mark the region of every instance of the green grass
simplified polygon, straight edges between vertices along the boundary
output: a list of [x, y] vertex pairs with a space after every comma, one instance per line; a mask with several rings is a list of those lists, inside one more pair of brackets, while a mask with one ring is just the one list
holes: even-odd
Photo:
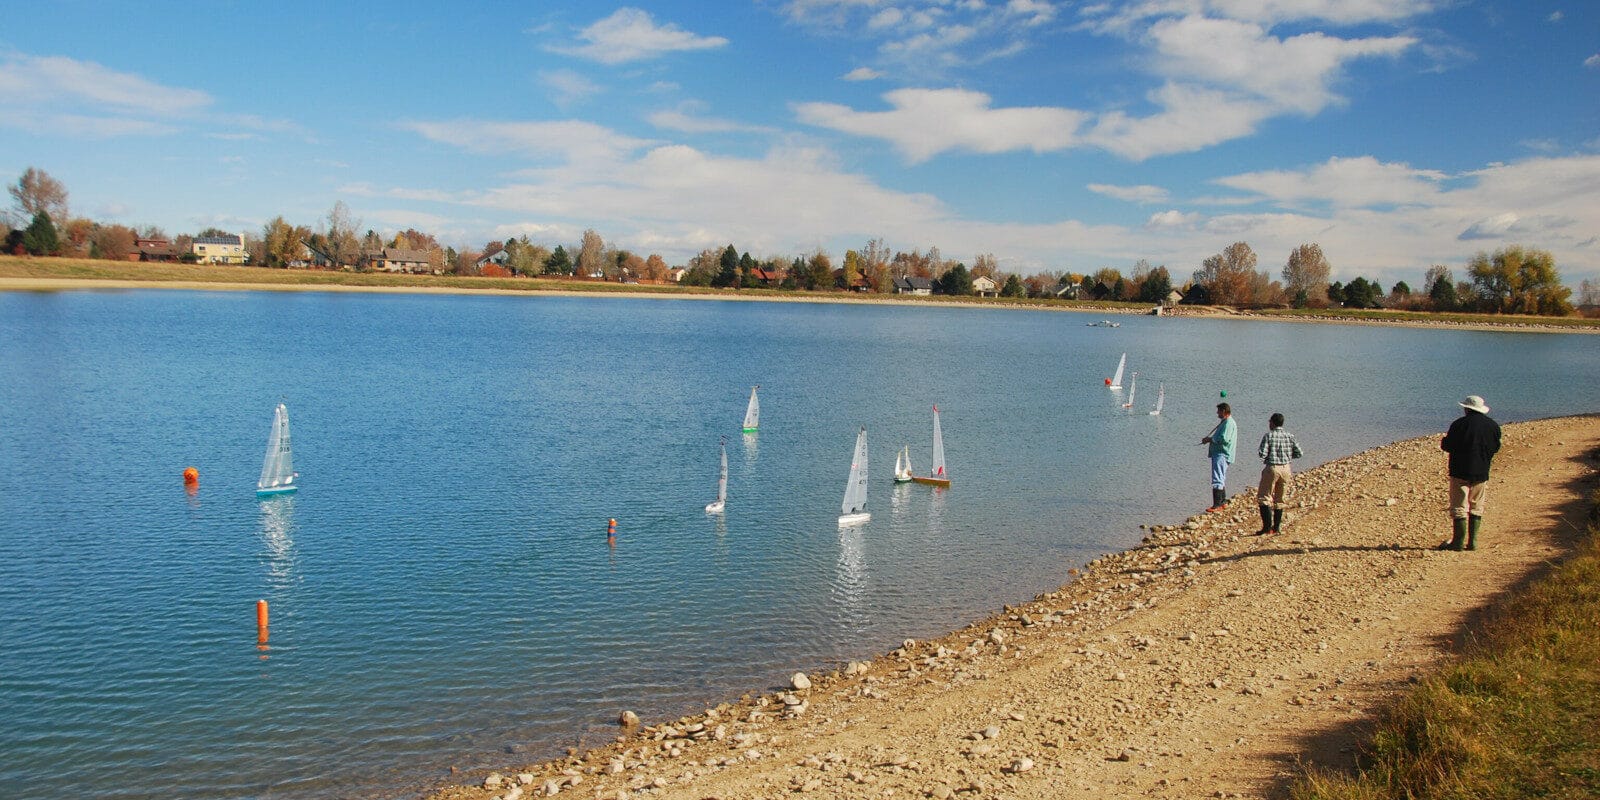
[[[1352, 777], [1325, 771], [1309, 771], [1290, 789], [1293, 800], [1371, 800], [1408, 797], [1439, 800], [1600, 797], [1600, 528], [1592, 527], [1574, 555], [1521, 591], [1500, 603], [1477, 629], [1459, 661], [1420, 682], [1388, 712], [1363, 748], [1360, 773]], [[1592, 500], [1600, 508], [1600, 492]]]
[[1526, 315], [1409, 311], [1370, 309], [1274, 309], [1251, 309], [1249, 313], [1272, 317], [1304, 318], [1339, 320], [1413, 322], [1484, 325], [1527, 325], [1560, 326], [1576, 328], [1600, 328], [1600, 320], [1575, 316], [1559, 317]]

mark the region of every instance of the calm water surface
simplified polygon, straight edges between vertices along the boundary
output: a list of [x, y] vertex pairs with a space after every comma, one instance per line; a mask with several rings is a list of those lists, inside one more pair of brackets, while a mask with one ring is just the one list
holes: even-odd
[[[1238, 409], [1242, 453], [1229, 489], [1249, 486], [1267, 414], [1283, 410], [1313, 464], [1447, 426], [1464, 394], [1484, 394], [1501, 422], [1591, 411], [1600, 379], [1596, 337], [1126, 317], [1120, 329], [1087, 328], [1085, 315], [992, 310], [594, 298], [440, 297], [154, 291], [0, 295], [0, 796], [54, 797], [63, 785], [102, 798], [184, 795], [291, 798], [405, 796], [456, 767], [500, 766], [606, 740], [620, 708], [658, 719], [783, 682], [792, 670], [827, 668], [955, 627], [1065, 582], [1067, 569], [1139, 540], [1139, 522], [1174, 522], [1209, 501], [1201, 438], [1222, 390]], [[261, 502], [252, 494], [275, 403], [289, 406], [301, 492]], [[903, 443], [926, 469], [933, 402], [940, 405], [953, 489], [890, 485], [893, 456]], [[873, 465], [867, 526], [842, 531], [835, 525], [857, 426], [867, 425]], [[1123, 351], [1140, 374], [1135, 414], [1101, 384]], [[708, 516], [720, 437], [728, 436], [731, 493], [725, 517]], [[740, 423], [750, 385], [761, 384], [762, 431], [742, 437]], [[270, 649], [256, 647], [255, 600], [271, 602]], [[200, 469], [200, 491], [184, 493], [183, 467]], [[605, 521], [620, 521], [616, 547], [606, 546]], [[1146, 414], [1164, 382], [1166, 413]]]

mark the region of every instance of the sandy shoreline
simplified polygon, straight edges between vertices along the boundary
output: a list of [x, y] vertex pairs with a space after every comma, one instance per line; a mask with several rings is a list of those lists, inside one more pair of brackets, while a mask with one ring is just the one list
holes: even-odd
[[[0, 291], [34, 292], [150, 290], [311, 292], [536, 297], [614, 297], [636, 299], [711, 300], [781, 303], [812, 303], [1006, 309], [1082, 313], [1104, 315], [1148, 315], [1148, 308], [1042, 305], [995, 300], [972, 302], [851, 294], [790, 296], [711, 290], [700, 292], [660, 292], [617, 290], [589, 291], [533, 287], [522, 289], [417, 286], [368, 286], [356, 285], [102, 279], [0, 277]], [[1183, 306], [1175, 318], [1208, 318], [1297, 323], [1466, 330], [1600, 334], [1600, 326], [1569, 326], [1522, 321], [1502, 322], [1468, 322], [1392, 319], [1365, 319], [1266, 314], [1203, 306]]]
[[[809, 687], [759, 693], [677, 721], [647, 720], [614, 744], [539, 765], [506, 763], [500, 773], [457, 776], [432, 795], [439, 800], [517, 800], [556, 793], [595, 798], [919, 797], [1281, 797], [1299, 762], [1346, 768], [1365, 721], [1413, 677], [1447, 657], [1471, 614], [1569, 548], [1584, 525], [1585, 498], [1600, 479], [1600, 415], [1507, 424], [1503, 449], [1495, 461], [1483, 545], [1474, 553], [1441, 553], [1432, 549], [1448, 532], [1438, 435], [1388, 444], [1300, 474], [1282, 535], [1257, 538], [1253, 490], [1232, 499], [1226, 511], [1152, 529], [1143, 546], [1092, 561], [1067, 585], [933, 641], [913, 642], [875, 659], [799, 681]], [[1239, 464], [1234, 484], [1251, 481], [1250, 464]]]

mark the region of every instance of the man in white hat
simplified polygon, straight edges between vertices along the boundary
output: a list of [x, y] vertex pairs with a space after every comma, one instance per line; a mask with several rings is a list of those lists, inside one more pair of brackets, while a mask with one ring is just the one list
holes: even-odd
[[1471, 395], [1459, 404], [1464, 410], [1463, 415], [1452, 423], [1440, 446], [1449, 455], [1448, 462], [1450, 507], [1454, 526], [1452, 539], [1438, 546], [1440, 550], [1474, 550], [1481, 525], [1486, 488], [1491, 461], [1501, 444], [1500, 426], [1488, 416], [1489, 408], [1481, 396]]

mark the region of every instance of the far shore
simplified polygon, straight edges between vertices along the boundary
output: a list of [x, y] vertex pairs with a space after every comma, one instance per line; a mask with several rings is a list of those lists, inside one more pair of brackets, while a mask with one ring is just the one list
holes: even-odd
[[[898, 305], [1078, 312], [1103, 316], [1151, 314], [1153, 306], [1145, 303], [861, 294], [834, 292], [795, 292], [767, 289], [744, 290], [545, 279], [446, 277], [183, 265], [145, 265], [136, 263], [29, 259], [0, 255], [0, 292], [147, 290], [305, 292], [546, 297], [612, 297], [792, 303]], [[1600, 319], [1448, 314], [1436, 318], [1404, 312], [1335, 313], [1281, 309], [1258, 311], [1216, 306], [1180, 306], [1165, 310], [1165, 316], [1349, 325], [1370, 325], [1461, 330], [1600, 333]]]

